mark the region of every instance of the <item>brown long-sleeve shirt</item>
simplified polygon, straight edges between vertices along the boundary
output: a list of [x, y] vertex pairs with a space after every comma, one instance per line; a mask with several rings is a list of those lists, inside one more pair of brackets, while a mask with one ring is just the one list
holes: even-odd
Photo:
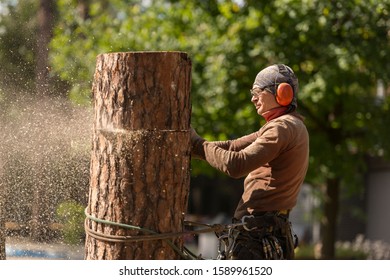
[[210, 141], [202, 141], [194, 145], [193, 154], [205, 160], [212, 166], [232, 177], [236, 178], [245, 177], [243, 194], [234, 214], [235, 218], [240, 219], [245, 215], [268, 211], [292, 209], [296, 204], [300, 187], [305, 177], [308, 166], [309, 146], [309, 138], [307, 130], [301, 117], [295, 113], [280, 116], [268, 122], [258, 131], [234, 140], [208, 142]]

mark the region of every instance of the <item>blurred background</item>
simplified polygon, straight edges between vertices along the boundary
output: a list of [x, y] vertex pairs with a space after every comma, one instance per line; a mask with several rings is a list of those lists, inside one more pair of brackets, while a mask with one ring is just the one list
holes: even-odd
[[[231, 139], [258, 130], [263, 123], [251, 105], [249, 90], [258, 71], [272, 63], [285, 63], [294, 70], [300, 81], [298, 111], [305, 117], [310, 136], [310, 167], [297, 204], [290, 217], [300, 241], [296, 257], [302, 259], [390, 259], [390, 158], [390, 0], [359, 1], [289, 0], [260, 1], [206, 0], [191, 1], [177, 0], [134, 1], [124, 0], [0, 0], [0, 258], [83, 258], [83, 224], [89, 184], [89, 164], [91, 147], [92, 117], [91, 89], [96, 57], [99, 53], [137, 51], [182, 51], [188, 53], [192, 61], [192, 125], [200, 135], [209, 140]], [[232, 179], [198, 161], [192, 161], [188, 218], [207, 223], [229, 223], [242, 191], [242, 180]], [[216, 238], [212, 233], [187, 238], [186, 242], [196, 253], [208, 258], [216, 257]]]

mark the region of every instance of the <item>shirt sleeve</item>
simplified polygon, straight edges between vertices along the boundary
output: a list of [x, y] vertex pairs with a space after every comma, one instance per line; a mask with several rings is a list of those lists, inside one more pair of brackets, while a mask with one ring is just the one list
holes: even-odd
[[239, 151], [245, 148], [254, 142], [258, 136], [258, 132], [253, 132], [255, 133], [250, 134], [234, 140], [220, 141], [209, 142], [209, 143], [213, 143], [214, 145], [219, 147], [225, 150], [234, 151]]
[[287, 139], [284, 137], [280, 137], [281, 134], [288, 135], [286, 132], [287, 127], [280, 125], [268, 125], [259, 132], [254, 133], [236, 140], [230, 141], [229, 145], [216, 142], [209, 142], [205, 141], [203, 144], [205, 154], [205, 158], [208, 163], [215, 168], [234, 178], [239, 178], [247, 175], [252, 171], [269, 162], [277, 156], [283, 148]]

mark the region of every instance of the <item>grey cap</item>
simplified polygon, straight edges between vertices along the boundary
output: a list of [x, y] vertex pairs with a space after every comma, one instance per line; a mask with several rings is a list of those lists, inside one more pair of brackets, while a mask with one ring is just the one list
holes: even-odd
[[270, 90], [274, 94], [276, 94], [276, 90], [278, 85], [285, 82], [291, 85], [293, 89], [294, 95], [293, 101], [291, 103], [292, 106], [297, 107], [297, 96], [299, 88], [298, 80], [293, 71], [289, 66], [282, 64], [276, 64], [265, 68], [258, 73], [256, 77], [254, 82], [253, 87], [258, 87], [261, 89], [266, 89]]

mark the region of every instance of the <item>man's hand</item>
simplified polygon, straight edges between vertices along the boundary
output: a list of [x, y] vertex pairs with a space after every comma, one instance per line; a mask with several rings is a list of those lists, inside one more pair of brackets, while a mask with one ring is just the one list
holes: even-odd
[[191, 137], [190, 135], [191, 141], [192, 150], [191, 148], [191, 154], [193, 158], [202, 159], [206, 158], [205, 157], [204, 153], [203, 144], [205, 141], [205, 139], [204, 139], [198, 135], [196, 131], [191, 126]]
[[199, 141], [205, 140], [203, 138], [198, 135], [194, 128], [191, 127], [190, 129], [191, 131], [191, 144], [193, 145]]

